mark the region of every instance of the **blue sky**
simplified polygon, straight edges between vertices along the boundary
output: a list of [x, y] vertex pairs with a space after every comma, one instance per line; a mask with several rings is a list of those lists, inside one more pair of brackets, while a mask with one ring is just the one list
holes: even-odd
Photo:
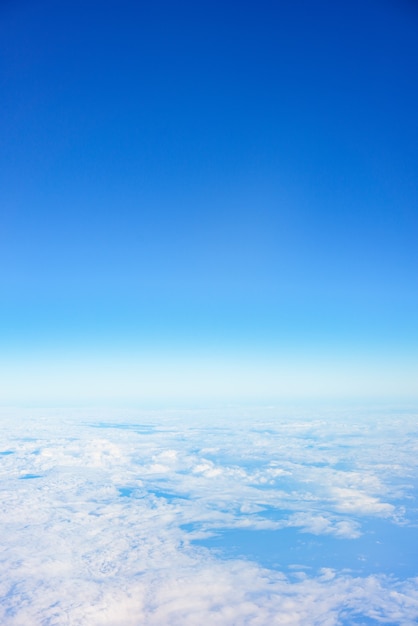
[[330, 2], [165, 2], [91, 2], [5, 2], [0, 10], [1, 138], [0, 363], [2, 403], [171, 400], [250, 399], [258, 401], [316, 396], [394, 398], [416, 396], [418, 367], [417, 210], [418, 11], [412, 2], [353, 2], [347, 7]]

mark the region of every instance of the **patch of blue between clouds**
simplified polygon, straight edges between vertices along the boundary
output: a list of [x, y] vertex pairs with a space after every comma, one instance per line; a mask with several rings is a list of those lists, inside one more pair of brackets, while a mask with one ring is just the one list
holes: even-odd
[[120, 496], [127, 498], [143, 498], [147, 496], [154, 496], [160, 498], [164, 500], [168, 503], [171, 503], [177, 500], [187, 500], [191, 499], [188, 496], [182, 495], [172, 492], [161, 491], [157, 489], [148, 489], [146, 493], [142, 491], [135, 487], [119, 487], [118, 490]]
[[114, 423], [99, 422], [94, 424], [89, 424], [89, 426], [93, 428], [104, 429], [111, 429], [130, 430], [139, 434], [152, 434], [156, 431], [156, 427], [152, 425], [144, 424], [136, 424]]
[[188, 496], [162, 491], [156, 489], [148, 490], [148, 494], [156, 496], [157, 498], [161, 498], [168, 502], [169, 503], [171, 503], [177, 500], [187, 500], [191, 499]]
[[[418, 575], [418, 546], [416, 542], [416, 527], [398, 526], [388, 521], [379, 519], [367, 520], [362, 519], [362, 535], [355, 539], [336, 538], [331, 536], [316, 535], [293, 528], [286, 527], [278, 530], [256, 530], [223, 528], [214, 530], [214, 535], [203, 539], [193, 539], [192, 543], [214, 550], [219, 557], [226, 559], [242, 558], [255, 561], [264, 567], [276, 569], [287, 569], [293, 565], [302, 563], [310, 568], [318, 571], [323, 568], [349, 570], [356, 574], [366, 575], [380, 573], [402, 577], [413, 577]], [[191, 524], [181, 527], [190, 532], [198, 530], [198, 526]], [[277, 514], [277, 519], [283, 519], [283, 510]]]
[[387, 626], [399, 626], [399, 623], [391, 622], [384, 621], [384, 622], [380, 619], [375, 619], [362, 615], [350, 613], [349, 615], [341, 615], [340, 613], [338, 625], [341, 626], [380, 626], [384, 623]]
[[122, 488], [118, 488], [119, 495], [122, 497], [130, 498], [134, 496], [138, 493], [137, 489], [133, 487], [120, 487]]
[[42, 478], [42, 475], [27, 473], [29, 474], [25, 474], [19, 477], [22, 480], [26, 480], [33, 479]]

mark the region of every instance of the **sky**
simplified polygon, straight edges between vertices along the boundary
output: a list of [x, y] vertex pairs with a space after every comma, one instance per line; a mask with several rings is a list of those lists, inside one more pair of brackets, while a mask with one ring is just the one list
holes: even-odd
[[272, 402], [288, 399], [331, 398], [409, 399], [418, 397], [418, 227], [418, 127], [418, 9], [409, 0], [352, 1], [212, 2], [50, 1], [28, 2], [17, 0], [0, 6], [0, 381], [0, 404], [138, 403]]

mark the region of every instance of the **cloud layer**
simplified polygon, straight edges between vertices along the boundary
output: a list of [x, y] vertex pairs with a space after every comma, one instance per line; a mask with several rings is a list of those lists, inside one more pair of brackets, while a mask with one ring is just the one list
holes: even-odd
[[[412, 553], [400, 551], [401, 542], [417, 539], [413, 492], [417, 481], [415, 415], [344, 416], [330, 414], [323, 418], [281, 415], [271, 409], [262, 415], [192, 413], [105, 416], [96, 414], [79, 416], [35, 414], [25, 416], [4, 412], [1, 418], [3, 447], [0, 453], [2, 550], [0, 620], [5, 626], [34, 625], [194, 625], [201, 622], [218, 625], [311, 624], [326, 626], [360, 623], [367, 618], [378, 623], [415, 624], [418, 617], [418, 580]], [[262, 556], [262, 537], [267, 538], [268, 563]], [[243, 543], [250, 537], [250, 548]]]

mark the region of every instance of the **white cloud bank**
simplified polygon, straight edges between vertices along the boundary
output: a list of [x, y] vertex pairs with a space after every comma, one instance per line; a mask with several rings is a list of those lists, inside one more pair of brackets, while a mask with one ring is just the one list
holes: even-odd
[[[2, 432], [0, 521], [2, 542], [0, 577], [0, 623], [6, 626], [143, 626], [250, 625], [332, 626], [352, 624], [357, 613], [378, 623], [416, 624], [418, 619], [418, 578], [401, 578], [377, 571], [367, 575], [344, 568], [318, 568], [302, 562], [281, 572], [241, 558], [226, 559], [220, 554], [193, 543], [192, 538], [209, 536], [215, 529], [297, 529], [314, 537], [332, 537], [354, 543], [362, 536], [363, 519], [375, 518], [396, 525], [402, 516], [400, 497], [407, 495], [417, 472], [414, 442], [417, 435], [414, 416], [395, 426], [392, 417], [383, 422], [287, 419], [215, 421], [208, 425], [201, 416], [136, 416], [136, 421], [114, 418], [108, 428], [95, 416], [81, 420], [35, 416], [24, 419], [5, 413], [1, 420]], [[278, 511], [278, 516], [266, 517], [266, 511]]]

